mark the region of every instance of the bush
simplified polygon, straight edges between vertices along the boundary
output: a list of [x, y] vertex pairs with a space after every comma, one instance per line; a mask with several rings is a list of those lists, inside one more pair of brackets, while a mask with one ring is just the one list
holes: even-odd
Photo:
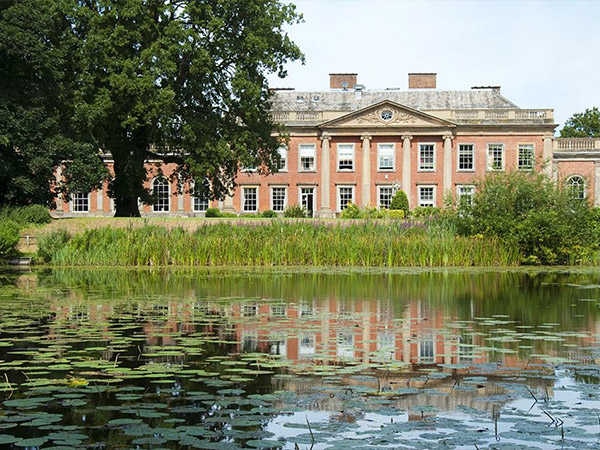
[[471, 205], [460, 204], [455, 219], [459, 234], [492, 236], [518, 245], [525, 262], [536, 264], [558, 264], [581, 263], [594, 251], [598, 249], [598, 213], [590, 208], [587, 200], [576, 199], [565, 189], [543, 174], [514, 171], [504, 174], [489, 175], [479, 184]]
[[407, 217], [409, 212], [409, 204], [407, 196], [405, 192], [399, 189], [394, 195], [391, 201], [390, 210], [400, 210], [404, 211], [404, 217]]
[[396, 210], [390, 210], [388, 213], [388, 217], [391, 219], [403, 219], [405, 218], [405, 214], [404, 210], [400, 209]]
[[440, 212], [440, 209], [435, 207], [429, 206], [425, 206], [423, 207], [417, 207], [413, 209], [412, 214], [415, 218], [431, 218], [439, 216]]
[[235, 213], [219, 212], [219, 215], [216, 217], [227, 218], [236, 218], [238, 217]]
[[340, 217], [343, 219], [359, 219], [363, 218], [363, 214], [362, 213], [356, 204], [352, 203], [347, 203], [345, 208], [341, 213]]
[[206, 218], [216, 218], [221, 217], [221, 214], [218, 208], [211, 207], [206, 210], [205, 215]]
[[261, 213], [261, 217], [266, 218], [277, 218], [278, 216], [278, 215], [275, 211], [271, 210], [266, 210]]
[[65, 247], [71, 238], [68, 232], [64, 229], [58, 229], [58, 230], [41, 235], [38, 240], [38, 256], [45, 262], [51, 262], [58, 251]]
[[290, 205], [285, 209], [284, 214], [283, 214], [285, 218], [305, 218], [306, 216], [306, 210], [302, 207], [298, 205]]
[[382, 219], [386, 218], [388, 214], [388, 210], [386, 209], [379, 209], [375, 208], [367, 207], [362, 211], [362, 217], [368, 219]]
[[15, 248], [19, 241], [19, 233], [20, 229], [19, 225], [15, 222], [11, 220], [4, 220], [0, 222], [0, 260], [10, 256], [16, 252]]
[[36, 224], [45, 224], [53, 221], [48, 209], [41, 205], [29, 205], [31, 206], [19, 207], [4, 207], [0, 213], [0, 218], [6, 220], [11, 220], [21, 225]]

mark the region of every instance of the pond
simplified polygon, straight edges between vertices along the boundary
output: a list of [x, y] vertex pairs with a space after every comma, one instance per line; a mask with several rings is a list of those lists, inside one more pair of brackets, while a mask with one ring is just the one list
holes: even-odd
[[599, 333], [600, 273], [594, 270], [570, 269], [485, 271], [477, 270], [420, 271], [414, 270], [232, 269], [166, 270], [51, 269], [24, 273], [0, 272], [0, 448], [13, 449], [307, 449], [587, 449], [600, 447]]

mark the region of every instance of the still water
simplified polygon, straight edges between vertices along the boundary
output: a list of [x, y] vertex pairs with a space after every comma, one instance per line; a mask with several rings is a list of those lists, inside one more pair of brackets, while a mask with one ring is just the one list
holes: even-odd
[[22, 273], [0, 272], [0, 448], [13, 449], [315, 449], [600, 449], [600, 360], [599, 337], [600, 273], [590, 270], [483, 271], [273, 270], [59, 270]]

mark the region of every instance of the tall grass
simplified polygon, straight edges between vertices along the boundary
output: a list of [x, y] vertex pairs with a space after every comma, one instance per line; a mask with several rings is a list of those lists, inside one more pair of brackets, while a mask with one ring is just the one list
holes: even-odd
[[396, 221], [389, 223], [365, 223], [345, 225], [276, 222], [265, 225], [237, 225], [228, 223], [199, 226], [194, 232], [178, 228], [169, 230], [163, 227], [146, 225], [141, 227], [119, 228], [109, 227], [87, 230], [64, 241], [62, 245], [44, 246], [44, 242], [57, 242], [51, 238], [40, 240], [40, 252], [50, 264], [66, 266], [136, 266], [271, 265], [353, 266], [396, 266], [419, 267], [446, 266], [510, 266], [519, 264], [520, 256], [517, 248], [497, 240], [458, 236], [450, 230], [428, 225], [417, 225]]

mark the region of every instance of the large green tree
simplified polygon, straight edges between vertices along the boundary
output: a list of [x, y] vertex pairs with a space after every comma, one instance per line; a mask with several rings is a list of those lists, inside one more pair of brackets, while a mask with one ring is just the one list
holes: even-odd
[[151, 202], [150, 192], [143, 185], [147, 177], [144, 161], [153, 160], [178, 164], [175, 177], [180, 183], [189, 180], [202, 180], [195, 186], [208, 186], [212, 197], [221, 198], [233, 188], [239, 164], [259, 167], [262, 172], [275, 170], [280, 139], [274, 132], [278, 129], [269, 116], [269, 90], [266, 76], [271, 72], [285, 77], [284, 63], [304, 57], [282, 28], [300, 20], [293, 5], [286, 5], [274, 0], [83, 0], [73, 9], [71, 19], [73, 31], [79, 43], [79, 73], [75, 99], [75, 118], [80, 127], [89, 131], [91, 143], [114, 157], [114, 176], [109, 189], [115, 201], [117, 216], [139, 216], [137, 200]]
[[54, 169], [62, 162], [72, 190], [87, 191], [96, 186], [106, 173], [97, 151], [82, 137], [73, 121], [74, 105], [73, 101], [75, 73], [76, 45], [65, 14], [67, 3], [62, 0], [0, 0], [0, 154], [2, 165], [0, 172], [0, 204], [18, 204], [38, 203], [52, 205], [56, 195], [64, 191], [67, 185], [55, 183]]
[[581, 137], [593, 137], [595, 138], [600, 137], [600, 110], [597, 106], [590, 109], [586, 109], [583, 113], [577, 113], [567, 120], [563, 128], [560, 133], [561, 137], [571, 138], [572, 137], [576, 138]]

